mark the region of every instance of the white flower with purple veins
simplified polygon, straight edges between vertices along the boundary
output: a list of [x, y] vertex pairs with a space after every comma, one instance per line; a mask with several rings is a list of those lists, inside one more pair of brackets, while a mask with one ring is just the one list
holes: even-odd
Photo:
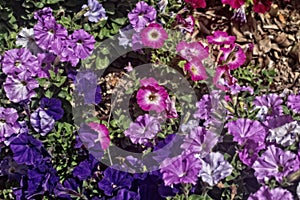
[[276, 143], [281, 145], [285, 147], [289, 146], [293, 144], [297, 141], [299, 140], [300, 132], [300, 127], [297, 121], [293, 121], [295, 122], [288, 123], [284, 125], [274, 129], [270, 130], [270, 133], [268, 137], [267, 138], [268, 141], [273, 142], [275, 141]]
[[84, 15], [84, 16], [89, 18], [87, 19], [92, 22], [97, 22], [101, 20], [105, 20], [107, 19], [106, 12], [102, 5], [96, 0], [88, 0], [88, 5], [86, 5], [86, 4], [82, 6], [82, 9], [86, 9], [88, 10]]
[[26, 28], [22, 28], [22, 29], [19, 33], [16, 38], [16, 44], [17, 46], [21, 46], [29, 49], [32, 54], [36, 55], [37, 53], [41, 53], [42, 51], [38, 46], [35, 41], [34, 36], [34, 32], [33, 28], [30, 29]]
[[217, 152], [212, 152], [203, 159], [201, 159], [202, 167], [198, 176], [202, 178], [202, 180], [212, 186], [216, 185], [219, 181], [228, 176], [232, 173], [233, 168], [228, 161], [225, 160], [223, 155], [221, 153]]

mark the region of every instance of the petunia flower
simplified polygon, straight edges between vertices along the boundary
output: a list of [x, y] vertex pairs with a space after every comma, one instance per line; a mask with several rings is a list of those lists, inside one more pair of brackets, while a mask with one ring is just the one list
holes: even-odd
[[161, 127], [158, 119], [147, 114], [140, 116], [136, 119], [136, 121], [131, 123], [129, 128], [124, 132], [125, 136], [129, 137], [131, 141], [135, 144], [145, 144], [155, 137], [160, 130], [161, 132]]
[[41, 53], [42, 51], [43, 50], [39, 48], [35, 41], [34, 35], [34, 31], [33, 28], [27, 29], [29, 28], [22, 28], [20, 32], [18, 34], [16, 38], [16, 44], [17, 46], [21, 46], [25, 48], [29, 49], [29, 50], [32, 54], [37, 55], [37, 53]]
[[171, 97], [171, 99], [168, 95], [168, 98], [166, 100], [166, 117], [169, 118], [177, 118], [179, 116], [176, 109], [176, 97]]
[[40, 102], [40, 107], [50, 116], [55, 120], [59, 120], [63, 117], [64, 113], [64, 109], [63, 111], [61, 100], [60, 100], [56, 98], [42, 98]]
[[237, 9], [241, 7], [243, 4], [244, 6], [245, 0], [222, 0], [222, 3], [225, 4], [229, 4], [232, 8]]
[[227, 32], [219, 31], [215, 31], [212, 36], [207, 36], [207, 39], [208, 43], [213, 44], [219, 45], [232, 44], [235, 42], [236, 38], [235, 36], [229, 36]]
[[251, 140], [247, 140], [247, 141], [243, 147], [243, 149], [238, 152], [239, 157], [242, 162], [246, 165], [250, 166], [251, 167], [255, 161], [256, 161], [258, 157], [258, 152], [259, 154], [260, 150], [264, 149], [264, 146], [259, 144], [258, 142], [250, 139]]
[[193, 60], [197, 60], [201, 61], [206, 58], [208, 57], [208, 49], [203, 46], [202, 43], [198, 42], [193, 42], [189, 43], [184, 41], [182, 41], [178, 43], [176, 47], [176, 51], [178, 52], [180, 56], [190, 62]]
[[212, 186], [216, 185], [219, 181], [228, 176], [232, 173], [233, 168], [228, 161], [225, 160], [223, 155], [221, 153], [217, 152], [211, 152], [211, 153], [207, 155], [204, 159], [201, 159], [202, 167], [200, 171], [199, 176], [205, 182]]
[[95, 122], [91, 122], [87, 124], [89, 127], [98, 133], [98, 138], [94, 141], [96, 142], [100, 142], [102, 149], [105, 150], [109, 147], [110, 143], [109, 131], [107, 127], [103, 124], [100, 124]]
[[191, 4], [192, 7], [195, 8], [205, 8], [206, 6], [206, 0], [185, 0], [186, 3]]
[[294, 199], [292, 194], [287, 190], [279, 187], [271, 189], [268, 188], [268, 186], [264, 186], [266, 185], [262, 186], [261, 187], [256, 193], [250, 195], [248, 199], [249, 200], [292, 200]]
[[90, 154], [88, 158], [78, 164], [74, 169], [72, 173], [74, 177], [76, 177], [80, 180], [85, 180], [91, 177], [96, 170], [99, 163], [100, 162], [96, 159]]
[[93, 36], [88, 33], [82, 29], [81, 29], [74, 31], [69, 37], [69, 44], [72, 49], [73, 49], [76, 56], [81, 59], [84, 59], [91, 55], [93, 51], [94, 47], [94, 45], [96, 42]]
[[20, 181], [22, 176], [26, 175], [27, 173], [27, 166], [25, 165], [21, 165], [15, 162], [11, 156], [5, 156], [0, 162], [0, 176], [7, 176], [9, 181]]
[[53, 19], [54, 21], [53, 11], [50, 7], [46, 7], [42, 9], [37, 11], [38, 12], [34, 12], [34, 19], [38, 20], [38, 22], [44, 22], [46, 18], [47, 19]]
[[161, 164], [161, 169], [160, 171], [163, 175], [163, 179], [166, 186], [171, 186], [175, 184], [183, 183], [188, 184], [190, 183], [195, 185], [197, 180], [197, 176], [201, 168], [201, 163], [199, 159], [195, 158], [193, 154], [184, 154], [171, 158], [166, 158]]
[[263, 94], [265, 95], [255, 97], [253, 104], [256, 106], [254, 107], [260, 109], [260, 118], [265, 119], [265, 118], [267, 119], [271, 117], [278, 116], [282, 115], [283, 111], [282, 106], [283, 101], [281, 97], [279, 95], [275, 94]]
[[296, 113], [300, 113], [300, 94], [297, 95], [291, 94], [288, 97], [287, 101], [287, 105], [292, 111]]
[[119, 199], [126, 200], [130, 200], [139, 199], [139, 197], [138, 193], [131, 191], [130, 191], [126, 189], [120, 189], [117, 194], [117, 195], [111, 198], [110, 200], [121, 200]]
[[6, 140], [4, 139], [7, 138], [19, 132], [20, 128], [20, 126], [17, 121], [19, 117], [18, 113], [16, 112], [18, 111], [13, 108], [8, 108], [0, 107], [0, 143]]
[[32, 53], [26, 48], [22, 48], [18, 49], [12, 49], [5, 52], [3, 57], [2, 64], [2, 70], [5, 74], [12, 75], [18, 74], [22, 72], [27, 71], [34, 76], [39, 69], [40, 69], [40, 65], [39, 64], [36, 56], [32, 55]]
[[232, 76], [230, 72], [230, 68], [226, 65], [222, 65], [224, 66], [218, 66], [216, 70], [215, 74], [213, 78], [213, 82], [215, 86], [219, 89], [224, 90], [229, 90], [231, 86], [233, 86], [237, 81], [237, 79], [236, 79]]
[[162, 47], [163, 46], [165, 41], [168, 37], [168, 35], [167, 33], [162, 26], [156, 23], [152, 23], [141, 31], [141, 37], [143, 45], [146, 46], [157, 49]]
[[128, 173], [127, 172], [119, 171], [110, 167], [108, 167], [104, 172], [104, 176], [103, 178], [98, 184], [99, 189], [103, 190], [105, 195], [112, 196], [114, 191], [117, 191], [121, 189], [129, 189], [131, 186], [133, 180], [132, 176]]
[[25, 71], [23, 72], [22, 72], [16, 76], [10, 76], [12, 75], [7, 76], [5, 83], [3, 84], [6, 95], [10, 101], [17, 103], [24, 100], [28, 100], [36, 95], [36, 93], [34, 89], [39, 87], [39, 86], [38, 82], [34, 79], [32, 78], [30, 73], [26, 71]]
[[208, 120], [211, 114], [212, 105], [211, 100], [211, 95], [207, 94], [204, 94], [201, 99], [196, 104], [197, 110], [193, 116], [197, 119]]
[[259, 13], [264, 13], [270, 10], [272, 2], [271, 0], [253, 0], [253, 11]]
[[201, 61], [198, 60], [194, 61], [193, 60], [190, 62], [185, 63], [184, 68], [185, 70], [189, 72], [193, 81], [197, 81], [206, 80], [208, 77], [205, 69]]
[[85, 12], [84, 16], [89, 18], [87, 19], [91, 22], [97, 22], [103, 19], [103, 20], [107, 19], [106, 12], [102, 5], [96, 0], [88, 0], [88, 5], [84, 4], [82, 7], [82, 9], [88, 9], [86, 13]]
[[39, 64], [40, 68], [37, 72], [37, 77], [40, 78], [49, 78], [50, 76], [49, 70], [52, 68], [52, 64], [55, 60], [56, 56], [50, 53], [39, 53], [38, 52], [37, 57]]
[[265, 183], [263, 182], [267, 181], [273, 177], [279, 182], [280, 182], [284, 179], [283, 178], [299, 169], [300, 165], [299, 159], [297, 155], [289, 151], [284, 151], [274, 145], [270, 145], [267, 149], [254, 163], [252, 167], [255, 171], [255, 175], [257, 179], [260, 183]]
[[[150, 79], [145, 79], [140, 81], [141, 85], [140, 89], [138, 91], [136, 96], [138, 105], [145, 111], [148, 111], [153, 110], [159, 113], [166, 109], [166, 99], [168, 98], [168, 94], [165, 88], [161, 86], [158, 85], [157, 81], [152, 78], [148, 78]], [[150, 81], [152, 82], [150, 84], [149, 80]]]
[[[234, 13], [234, 14], [231, 19], [235, 21], [241, 23], [239, 24], [243, 24], [247, 22], [247, 18], [245, 9], [245, 5], [242, 5], [242, 6], [235, 10]], [[248, 50], [252, 50], [251, 48]]]
[[190, 33], [192, 33], [194, 31], [195, 19], [192, 15], [190, 15], [186, 18], [183, 18], [182, 15], [178, 14], [177, 16], [176, 14], [176, 21], [178, 25], [177, 25], [181, 31], [186, 31]]
[[157, 13], [155, 9], [151, 6], [149, 6], [146, 2], [142, 1], [141, 1], [137, 3], [135, 8], [129, 13], [128, 12], [128, 17], [131, 24], [135, 31], [136, 30], [138, 32], [140, 31], [148, 24], [155, 22], [156, 17]]
[[33, 112], [30, 117], [30, 121], [31, 125], [35, 131], [43, 136], [47, 135], [54, 127], [55, 123], [55, 121], [52, 117], [48, 115], [46, 111], [41, 108], [39, 108]]
[[122, 29], [119, 29], [119, 38], [118, 36], [119, 45], [125, 47], [123, 48], [132, 47], [132, 42], [133, 32], [135, 32], [131, 30], [133, 26], [129, 25]]
[[223, 61], [222, 65], [226, 64], [229, 68], [230, 70], [234, 70], [238, 68], [244, 64], [246, 60], [246, 55], [241, 47], [237, 45], [233, 45], [229, 48], [221, 48], [222, 52], [222, 56], [220, 57], [220, 61]]

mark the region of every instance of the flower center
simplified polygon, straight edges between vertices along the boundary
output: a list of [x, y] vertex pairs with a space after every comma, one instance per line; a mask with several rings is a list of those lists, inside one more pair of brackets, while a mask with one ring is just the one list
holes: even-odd
[[27, 84], [27, 82], [25, 81], [21, 81], [21, 84], [24, 86], [28, 85]]
[[278, 171], [281, 172], [283, 172], [284, 168], [282, 165], [279, 165], [278, 167]]
[[48, 32], [52, 34], [56, 33], [55, 32], [55, 30], [51, 28]]
[[4, 119], [0, 119], [0, 123], [1, 123], [5, 124], [6, 122], [6, 120]]
[[82, 40], [78, 40], [77, 43], [78, 44], [83, 44], [83, 41]]
[[151, 101], [155, 101], [157, 98], [157, 96], [153, 93], [152, 92], [150, 96], [149, 97], [150, 102]]
[[19, 67], [21, 63], [20, 60], [16, 60], [14, 64], [16, 66], [14, 67]]
[[152, 38], [157, 39], [159, 35], [156, 31], [152, 31], [154, 32], [150, 32], [152, 33], [150, 34]]

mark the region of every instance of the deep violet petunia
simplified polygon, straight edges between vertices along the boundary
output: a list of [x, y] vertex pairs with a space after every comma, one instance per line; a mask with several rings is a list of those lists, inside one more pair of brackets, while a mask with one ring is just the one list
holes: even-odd
[[254, 107], [260, 109], [260, 118], [267, 119], [268, 119], [271, 117], [278, 116], [282, 115], [283, 111], [282, 106], [283, 101], [281, 97], [277, 94], [263, 94], [265, 95], [255, 97], [253, 104], [256, 106]]
[[16, 112], [18, 111], [13, 108], [8, 108], [0, 107], [0, 143], [6, 140], [4, 139], [7, 138], [14, 134], [18, 133], [20, 129], [20, 126], [18, 122], [17, 121], [19, 117], [18, 113]]
[[131, 186], [133, 180], [132, 176], [128, 173], [127, 172], [119, 171], [110, 167], [108, 167], [104, 172], [104, 176], [103, 178], [98, 184], [99, 189], [103, 190], [105, 195], [112, 196], [115, 191], [122, 189], [129, 189]]
[[146, 2], [142, 1], [141, 1], [137, 3], [135, 8], [129, 13], [128, 14], [128, 18], [133, 28], [138, 32], [140, 31], [148, 24], [155, 22], [156, 17], [157, 13], [155, 9], [151, 6], [149, 6]]
[[26, 48], [21, 48], [19, 49], [12, 49], [5, 52], [3, 56], [2, 65], [2, 70], [5, 74], [12, 75], [18, 74], [22, 72], [27, 71], [34, 76], [36, 73], [40, 68], [39, 63], [36, 56], [32, 55], [32, 53]]
[[190, 76], [191, 74], [191, 79], [194, 81], [199, 81], [204, 80], [208, 78], [208, 76], [204, 67], [201, 61], [197, 60], [192, 60], [191, 62], [187, 62], [184, 66], [184, 69], [189, 72]]
[[219, 60], [223, 62], [222, 65], [226, 64], [229, 68], [230, 70], [234, 70], [238, 68], [244, 64], [246, 60], [246, 55], [243, 49], [239, 46], [235, 44], [236, 45], [231, 45], [231, 47], [227, 48], [221, 48], [222, 52], [222, 55]]
[[99, 3], [98, 0], [88, 0], [88, 5], [84, 4], [82, 7], [82, 9], [87, 9], [87, 11], [84, 15], [84, 16], [89, 18], [87, 19], [91, 22], [98, 22], [98, 21], [107, 19], [106, 12], [102, 5], [102, 4]]
[[219, 31], [215, 31], [212, 36], [207, 36], [207, 39], [208, 43], [213, 44], [222, 45], [229, 44], [233, 44], [235, 42], [236, 38], [235, 36], [229, 36], [227, 32]]
[[16, 76], [10, 76], [12, 75], [7, 76], [5, 83], [3, 84], [6, 95], [11, 102], [17, 103], [24, 100], [28, 100], [33, 97], [36, 96], [36, 91], [35, 93], [34, 89], [39, 87], [39, 85], [37, 81], [33, 78], [32, 78], [30, 73], [26, 71], [25, 71], [23, 72], [22, 72]]
[[176, 47], [176, 51], [178, 52], [180, 56], [190, 62], [193, 60], [197, 60], [201, 61], [206, 58], [208, 57], [208, 48], [205, 48], [202, 43], [198, 42], [190, 42], [190, 43], [183, 41], [182, 41], [178, 43]]
[[62, 107], [62, 103], [60, 99], [54, 98], [45, 98], [45, 97], [40, 100], [40, 107], [50, 116], [55, 120], [59, 120], [63, 117], [64, 113], [64, 111]]
[[121, 200], [119, 199], [126, 200], [131, 200], [140, 199], [138, 193], [131, 191], [130, 191], [127, 189], [120, 189], [117, 194], [117, 195], [111, 198], [110, 200]]
[[129, 128], [124, 132], [125, 136], [129, 137], [133, 144], [145, 144], [155, 137], [161, 129], [160, 123], [158, 119], [147, 114], [144, 115], [140, 116], [136, 119], [136, 121], [131, 123]]
[[232, 173], [233, 168], [228, 161], [226, 161], [224, 157], [221, 153], [217, 152], [211, 152], [211, 153], [207, 155], [204, 159], [201, 159], [202, 167], [200, 171], [199, 176], [205, 182], [212, 186], [216, 185], [219, 181], [228, 176]]
[[287, 101], [287, 105], [292, 111], [296, 113], [300, 113], [300, 94], [297, 95], [291, 94], [288, 97]]
[[81, 29], [74, 31], [69, 37], [69, 44], [72, 49], [73, 49], [76, 56], [81, 59], [84, 59], [91, 55], [93, 51], [94, 47], [94, 46], [96, 42], [93, 36], [88, 33], [82, 29]]
[[181, 183], [184, 184], [196, 184], [197, 178], [198, 180], [197, 176], [201, 168], [201, 163], [199, 159], [195, 158], [193, 154], [184, 154], [171, 158], [166, 158], [161, 164], [161, 169], [160, 171], [163, 175], [163, 179], [166, 186], [172, 186], [172, 185]]
[[206, 0], [185, 0], [186, 3], [191, 4], [192, 7], [195, 8], [205, 8], [206, 6]]
[[292, 200], [294, 199], [293, 196], [290, 191], [287, 190], [279, 187], [271, 189], [264, 185], [265, 186], [261, 186], [261, 188], [253, 194], [250, 195], [248, 199], [249, 200]]
[[272, 2], [271, 0], [253, 0], [253, 11], [259, 13], [264, 13], [270, 10]]
[[85, 180], [91, 177], [96, 170], [99, 163], [100, 162], [96, 159], [90, 154], [88, 158], [81, 162], [74, 168], [73, 172], [73, 176], [78, 178], [80, 180]]
[[27, 166], [25, 165], [21, 165], [16, 163], [11, 156], [5, 156], [0, 162], [0, 176], [7, 176], [9, 181], [20, 181], [22, 176], [26, 174], [27, 172]]
[[168, 35], [167, 33], [161, 25], [156, 23], [152, 23], [141, 31], [141, 37], [143, 45], [149, 47], [157, 49], [162, 47], [163, 46], [165, 41], [168, 37]]
[[43, 157], [42, 154], [42, 142], [36, 139], [31, 135], [27, 134], [20, 134], [12, 140], [10, 144], [10, 149], [11, 149], [13, 153], [13, 157], [16, 162], [20, 164], [33, 165], [39, 163]]
[[228, 127], [228, 132], [233, 135], [233, 140], [237, 142], [241, 145], [245, 144], [248, 140], [254, 140], [254, 141], [259, 143], [259, 145], [264, 145], [264, 141], [266, 136], [266, 132], [265, 128], [259, 121], [241, 118], [234, 121], [228, 122], [226, 126]]
[[237, 9], [241, 7], [243, 4], [244, 6], [245, 0], [222, 0], [222, 3], [225, 4], [229, 4], [232, 8]]
[[30, 121], [31, 125], [35, 131], [43, 136], [47, 135], [54, 127], [55, 123], [55, 120], [49, 115], [47, 113], [44, 109], [40, 108], [39, 108], [33, 112], [30, 117]]
[[279, 182], [283, 181], [283, 177], [285, 177], [290, 174], [298, 170], [300, 165], [299, 159], [297, 155], [289, 151], [284, 151], [274, 145], [270, 145], [267, 149], [254, 163], [252, 167], [255, 171], [255, 175], [257, 179], [260, 183], [263, 183], [269, 180], [273, 177]]

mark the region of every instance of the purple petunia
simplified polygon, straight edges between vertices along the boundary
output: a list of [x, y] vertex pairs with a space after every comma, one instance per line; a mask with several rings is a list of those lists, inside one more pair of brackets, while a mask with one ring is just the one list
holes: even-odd
[[131, 123], [129, 129], [128, 129], [124, 132], [125, 136], [129, 137], [133, 144], [145, 144], [147, 143], [157, 135], [161, 130], [161, 128], [160, 123], [158, 119], [147, 114], [146, 114], [142, 116], [139, 116], [136, 120], [136, 121]]
[[161, 170], [160, 170], [163, 175], [163, 179], [166, 186], [170, 186], [174, 184], [182, 183], [189, 184], [187, 183], [196, 184], [197, 179], [197, 176], [201, 168], [201, 163], [199, 159], [195, 158], [193, 154], [184, 154], [171, 158], [166, 158], [161, 164]]
[[103, 190], [105, 195], [112, 196], [114, 191], [116, 191], [122, 189], [129, 189], [131, 186], [133, 180], [132, 176], [128, 173], [127, 172], [119, 171], [110, 167], [108, 167], [104, 172], [104, 176], [102, 180], [98, 183], [98, 187], [102, 190]]
[[279, 116], [282, 115], [283, 111], [281, 104], [283, 103], [283, 101], [279, 95], [275, 94], [266, 94], [268, 95], [264, 95], [256, 97], [255, 96], [255, 101], [254, 99], [253, 103], [255, 106], [255, 108], [259, 108], [260, 110], [258, 114], [258, 117], [263, 119], [267, 118], [268, 119], [271, 117], [275, 116]]
[[182, 15], [178, 14], [177, 16], [176, 14], [176, 20], [178, 24], [177, 26], [178, 26], [181, 31], [185, 31], [191, 33], [193, 33], [194, 29], [195, 22], [195, 18], [191, 15], [190, 14], [187, 18], [183, 18]]
[[14, 134], [18, 133], [20, 129], [20, 126], [17, 121], [19, 117], [18, 113], [16, 112], [18, 111], [13, 108], [8, 108], [0, 107], [0, 143], [6, 140], [4, 139], [7, 138]]
[[63, 111], [61, 100], [60, 100], [56, 98], [42, 98], [40, 102], [40, 107], [50, 116], [56, 121], [61, 119], [62, 118], [64, 114], [64, 109]]
[[21, 165], [16, 163], [11, 156], [7, 156], [2, 160], [0, 162], [0, 176], [8, 176], [8, 178], [10, 181], [13, 180], [20, 181], [21, 177], [27, 173], [27, 166], [25, 165]]
[[52, 64], [55, 60], [56, 57], [53, 54], [49, 53], [38, 53], [37, 57], [39, 64], [40, 68], [37, 72], [37, 77], [40, 78], [48, 78], [50, 77], [49, 70], [51, 69], [52, 65]]
[[232, 173], [233, 168], [228, 161], [225, 160], [223, 155], [221, 153], [217, 152], [212, 152], [203, 159], [201, 159], [202, 167], [200, 171], [199, 176], [203, 181], [207, 183], [211, 186], [213, 186], [216, 184], [222, 179], [228, 176]]
[[81, 29], [73, 32], [69, 37], [69, 44], [72, 49], [73, 49], [76, 56], [81, 59], [84, 59], [91, 55], [93, 51], [94, 47], [94, 45], [96, 42], [93, 36], [88, 33], [82, 29]]
[[88, 5], [86, 5], [86, 4], [82, 6], [82, 9], [87, 9], [87, 11], [84, 15], [84, 16], [89, 18], [87, 19], [91, 22], [97, 22], [103, 19], [107, 19], [106, 12], [102, 5], [96, 0], [88, 0]]
[[36, 95], [36, 93], [34, 89], [39, 87], [39, 86], [38, 82], [34, 79], [32, 78], [30, 73], [26, 71], [25, 71], [23, 72], [22, 72], [16, 76], [12, 76], [12, 75], [7, 76], [5, 83], [3, 84], [6, 95], [10, 101], [17, 103], [24, 100], [28, 100]]
[[128, 15], [129, 20], [133, 28], [138, 32], [142, 30], [145, 26], [151, 23], [155, 22], [156, 17], [157, 13], [155, 9], [151, 6], [149, 6], [146, 2], [142, 1], [141, 1], [136, 4], [136, 8], [133, 9]]
[[268, 186], [263, 186], [255, 193], [250, 195], [248, 199], [249, 200], [292, 200], [294, 199], [293, 196], [288, 190], [277, 187], [278, 188], [269, 189]]
[[197, 110], [194, 115], [195, 118], [197, 119], [208, 120], [211, 114], [212, 105], [211, 100], [212, 102], [211, 95], [207, 94], [204, 94], [201, 99], [196, 104]]
[[296, 95], [292, 94], [290, 96], [289, 94], [287, 101], [287, 105], [292, 111], [296, 113], [300, 113], [300, 94]]
[[19, 164], [33, 165], [39, 163], [42, 159], [43, 158], [42, 153], [42, 142], [36, 139], [32, 136], [28, 134], [20, 134], [12, 140], [10, 144], [10, 148], [12, 151], [14, 160]]
[[89, 157], [85, 160], [81, 162], [74, 168], [73, 172], [73, 176], [78, 178], [80, 180], [85, 180], [92, 176], [93, 174], [97, 169], [97, 167], [99, 163], [100, 162], [93, 157], [95, 156], [89, 155]]
[[5, 74], [12, 75], [18, 74], [22, 72], [27, 71], [31, 73], [29, 74], [35, 75], [40, 68], [40, 66], [36, 56], [32, 55], [32, 54], [28, 49], [24, 48], [19, 48], [21, 49], [12, 49], [5, 52], [3, 57], [2, 64], [2, 69]]
[[261, 145], [259, 145], [259, 143], [253, 140], [247, 140], [247, 141], [243, 147], [243, 149], [239, 151], [239, 157], [240, 159], [245, 165], [252, 166], [255, 161], [256, 161], [258, 157], [258, 153], [265, 147]]
[[254, 163], [252, 167], [255, 171], [255, 175], [257, 179], [260, 183], [265, 183], [263, 182], [267, 181], [273, 177], [279, 182], [281, 182], [283, 178], [292, 173], [298, 170], [300, 165], [299, 159], [297, 155], [289, 151], [284, 151], [274, 145], [270, 145], [267, 149]]
[[30, 121], [31, 125], [35, 131], [43, 136], [47, 135], [54, 127], [55, 123], [55, 119], [54, 121], [53, 117], [49, 116], [45, 110], [41, 108], [39, 108], [33, 112], [30, 117]]
[[34, 19], [39, 20], [37, 21], [42, 22], [46, 19], [53, 19], [54, 21], [54, 18], [52, 14], [52, 9], [50, 7], [46, 7], [42, 9], [37, 11], [37, 12], [34, 13]]

